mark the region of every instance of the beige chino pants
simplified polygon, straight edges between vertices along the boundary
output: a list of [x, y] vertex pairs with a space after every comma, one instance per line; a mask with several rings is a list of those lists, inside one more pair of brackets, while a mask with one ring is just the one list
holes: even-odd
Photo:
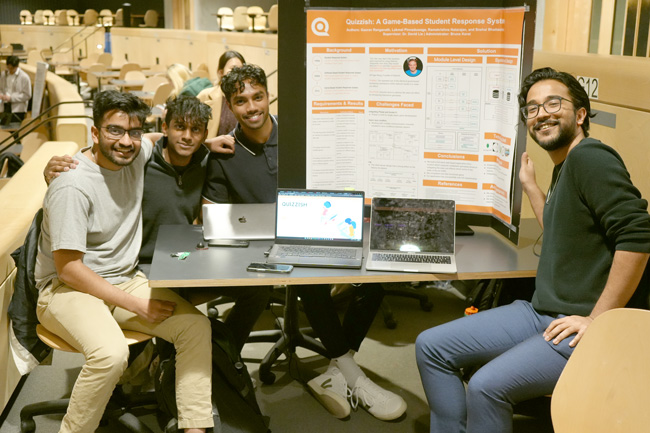
[[98, 426], [108, 401], [127, 364], [129, 351], [121, 328], [146, 333], [173, 343], [176, 349], [176, 397], [179, 416], [178, 428], [207, 428], [213, 426], [211, 398], [211, 331], [209, 319], [170, 289], [150, 288], [144, 274], [138, 273], [133, 279], [115, 286], [128, 293], [141, 298], [169, 300], [176, 303], [174, 314], [161, 323], [153, 324], [124, 309], [109, 305], [94, 296], [77, 291], [55, 279], [40, 292], [36, 313], [40, 322], [49, 330], [58, 335], [85, 356], [86, 360], [73, 388], [68, 409], [62, 421], [60, 433], [93, 433]]

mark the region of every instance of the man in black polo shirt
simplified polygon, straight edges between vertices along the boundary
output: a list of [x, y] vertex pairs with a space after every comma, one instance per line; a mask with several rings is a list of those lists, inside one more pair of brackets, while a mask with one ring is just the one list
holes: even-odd
[[[406, 410], [406, 403], [401, 397], [380, 387], [370, 380], [356, 363], [353, 357], [365, 337], [380, 306], [384, 294], [380, 284], [370, 284], [355, 288], [355, 294], [341, 323], [331, 297], [329, 285], [298, 286], [298, 291], [307, 317], [314, 330], [331, 356], [331, 362], [326, 372], [310, 380], [307, 385], [316, 398], [337, 418], [346, 418], [350, 413], [349, 397], [380, 420], [392, 420], [400, 417]], [[234, 145], [234, 154], [214, 153], [209, 156], [207, 180], [203, 192], [203, 203], [273, 203], [276, 199], [278, 164], [278, 120], [269, 114], [269, 102], [265, 72], [257, 66], [248, 64], [240, 68], [235, 68], [222, 79], [221, 88], [228, 104], [239, 123], [230, 135]], [[223, 148], [229, 144], [224, 140]]]

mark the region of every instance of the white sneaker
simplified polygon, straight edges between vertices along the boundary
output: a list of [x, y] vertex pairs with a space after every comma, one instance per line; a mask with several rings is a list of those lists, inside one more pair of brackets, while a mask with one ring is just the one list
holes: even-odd
[[382, 388], [366, 377], [358, 378], [352, 391], [352, 407], [356, 408], [359, 404], [376, 418], [386, 421], [397, 419], [404, 414], [407, 408], [406, 402], [398, 395]]
[[338, 368], [334, 367], [329, 369], [324, 373], [310, 380], [307, 384], [318, 401], [333, 415], [337, 418], [341, 419], [350, 415], [351, 407], [347, 400], [351, 393], [344, 377]]

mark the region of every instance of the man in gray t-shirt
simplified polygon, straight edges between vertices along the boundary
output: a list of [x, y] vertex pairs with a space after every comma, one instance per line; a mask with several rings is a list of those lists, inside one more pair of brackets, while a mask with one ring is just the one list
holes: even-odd
[[203, 432], [213, 425], [211, 398], [211, 331], [208, 319], [186, 301], [169, 289], [150, 288], [147, 279], [136, 268], [142, 235], [141, 206], [145, 165], [152, 152], [152, 143], [143, 137], [142, 125], [149, 109], [142, 101], [130, 94], [110, 91], [99, 93], [94, 102], [92, 135], [93, 146], [82, 149], [75, 157], [79, 162], [79, 168], [61, 174], [50, 185], [43, 204], [44, 212], [35, 273], [39, 295], [37, 314], [41, 323], [85, 355], [86, 362], [75, 384], [60, 432], [77, 432], [94, 431], [98, 426], [105, 407], [127, 364], [128, 348], [121, 328], [143, 332], [172, 342], [176, 348], [178, 426], [188, 432]]

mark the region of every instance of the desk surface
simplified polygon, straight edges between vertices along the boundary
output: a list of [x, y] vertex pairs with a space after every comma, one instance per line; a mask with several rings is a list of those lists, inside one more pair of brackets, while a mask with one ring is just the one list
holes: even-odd
[[[473, 227], [475, 234], [471, 236], [460, 236], [456, 238], [456, 255], [458, 274], [434, 274], [367, 271], [364, 267], [357, 269], [295, 267], [290, 274], [281, 274], [247, 272], [246, 267], [250, 262], [266, 262], [264, 254], [272, 244], [273, 240], [251, 241], [249, 248], [212, 247], [197, 251], [196, 246], [202, 239], [202, 226], [180, 225], [164, 225], [160, 227], [149, 278], [151, 287], [191, 287], [302, 284], [323, 284], [447, 280], [465, 280], [489, 278], [535, 277], [539, 257], [533, 254], [533, 246], [541, 230], [535, 219], [522, 220], [519, 246], [514, 246], [491, 228]], [[185, 251], [191, 253], [185, 260], [180, 260], [170, 254]], [[368, 252], [366, 244], [364, 255]]]

